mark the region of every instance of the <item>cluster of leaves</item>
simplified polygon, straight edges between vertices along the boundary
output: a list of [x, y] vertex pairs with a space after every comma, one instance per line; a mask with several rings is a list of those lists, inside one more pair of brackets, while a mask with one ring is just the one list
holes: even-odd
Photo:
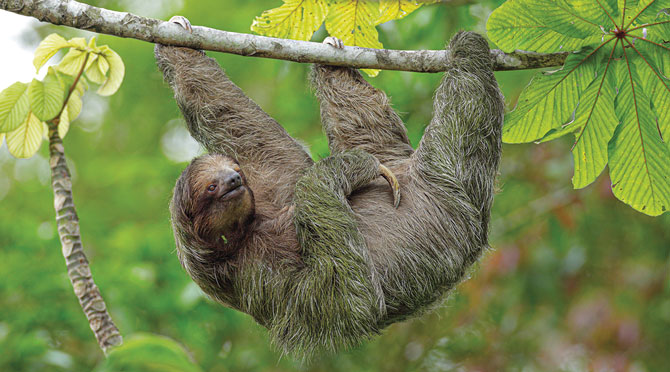
[[516, 109], [506, 117], [503, 138], [506, 143], [545, 142], [571, 133], [576, 136], [572, 149], [574, 161], [573, 187], [582, 188], [592, 183], [608, 164], [614, 195], [637, 210], [650, 215], [660, 215], [670, 209], [670, 36], [670, 3], [662, 0], [559, 0], [509, 0], [493, 12], [487, 24], [488, 36], [504, 51], [519, 49], [539, 52], [576, 51], [568, 57], [562, 69], [538, 74], [520, 96]]
[[58, 64], [50, 67], [42, 81], [36, 78], [29, 84], [17, 82], [0, 93], [0, 146], [4, 135], [11, 154], [18, 158], [29, 158], [37, 152], [48, 130], [47, 124], [58, 126], [58, 132], [61, 138], [67, 134], [70, 124], [80, 114], [82, 107], [82, 97], [88, 86], [89, 81], [100, 85], [97, 94], [107, 96], [117, 91], [123, 79], [125, 69], [121, 58], [106, 45], [97, 46], [94, 37], [87, 43], [84, 38], [74, 38], [67, 40], [56, 34], [51, 34], [42, 41], [36, 51], [33, 63], [37, 72], [61, 49], [69, 48], [68, 52]]
[[[378, 39], [377, 25], [393, 20], [401, 19], [426, 4], [438, 2], [439, 0], [418, 1], [402, 0], [382, 0], [378, 1], [362, 0], [283, 0], [284, 4], [280, 7], [264, 11], [260, 16], [256, 17], [251, 26], [251, 30], [259, 34], [274, 37], [301, 40], [310, 40], [315, 31], [325, 22], [325, 27], [329, 34], [342, 40], [345, 45], [372, 48], [383, 48], [382, 43]], [[371, 76], [376, 76], [380, 70], [363, 70]]]

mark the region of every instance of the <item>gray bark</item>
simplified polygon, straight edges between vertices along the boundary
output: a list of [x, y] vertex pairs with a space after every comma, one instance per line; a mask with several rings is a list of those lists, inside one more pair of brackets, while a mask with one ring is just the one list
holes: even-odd
[[[130, 13], [113, 11], [88, 5], [71, 0], [0, 0], [0, 9], [36, 18], [41, 21], [99, 33], [141, 40], [148, 42], [242, 55], [285, 60], [303, 63], [312, 63], [361, 68], [423, 72], [439, 72], [447, 70], [446, 50], [398, 50], [349, 47], [338, 49], [320, 43], [282, 39], [224, 31], [203, 27], [194, 26], [192, 35], [184, 31], [180, 26], [164, 21], [138, 16]], [[534, 68], [559, 66], [563, 64], [568, 52], [545, 54], [520, 51], [505, 53], [499, 50], [491, 50], [491, 57], [494, 61], [494, 70], [517, 70]]]

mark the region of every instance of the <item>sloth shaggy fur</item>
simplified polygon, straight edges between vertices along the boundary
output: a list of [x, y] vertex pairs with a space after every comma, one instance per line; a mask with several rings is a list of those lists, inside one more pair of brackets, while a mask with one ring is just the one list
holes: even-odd
[[[472, 31], [455, 34], [448, 47], [449, 66], [434, 96], [434, 115], [415, 151], [410, 145], [403, 122], [391, 107], [387, 96], [367, 83], [356, 69], [317, 65], [312, 68], [311, 81], [320, 102], [321, 117], [332, 155], [315, 163], [301, 145], [229, 80], [217, 63], [199, 50], [158, 45], [155, 50], [157, 62], [186, 120], [191, 135], [211, 153], [239, 164], [247, 188], [253, 192], [253, 203], [225, 239], [202, 236], [193, 220], [204, 210], [194, 207], [201, 192], [194, 184], [209, 171], [202, 158], [195, 159], [178, 180], [171, 206], [178, 256], [184, 268], [205, 293], [222, 304], [248, 314], [269, 330], [273, 343], [286, 352], [301, 357], [322, 350], [335, 351], [358, 344], [393, 323], [418, 315], [438, 304], [461, 279], [487, 246], [488, 226], [496, 176], [501, 152], [501, 129], [505, 104], [491, 69], [492, 65], [486, 40]], [[380, 162], [397, 176], [402, 197], [399, 207], [395, 209], [388, 184], [377, 175]]]

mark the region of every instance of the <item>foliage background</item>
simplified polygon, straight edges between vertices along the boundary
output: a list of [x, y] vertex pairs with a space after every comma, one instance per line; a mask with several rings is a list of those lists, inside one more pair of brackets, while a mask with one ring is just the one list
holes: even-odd
[[[392, 326], [381, 336], [350, 352], [324, 357], [309, 365], [299, 365], [270, 349], [265, 331], [246, 316], [205, 299], [182, 270], [176, 258], [167, 207], [174, 182], [191, 155], [177, 108], [154, 63], [152, 44], [101, 35], [98, 44], [108, 44], [121, 55], [126, 65], [126, 78], [119, 92], [108, 100], [91, 94], [84, 99], [84, 110], [64, 141], [74, 176], [74, 192], [82, 223], [82, 236], [95, 278], [123, 335], [144, 331], [163, 334], [181, 342], [206, 371], [304, 371], [509, 370], [540, 371], [571, 370], [658, 371], [670, 365], [667, 351], [670, 328], [670, 215], [653, 218], [640, 214], [613, 198], [606, 175], [584, 190], [571, 190], [570, 138], [538, 145], [505, 145], [498, 193], [493, 212], [491, 250], [440, 310], [417, 319]], [[90, 371], [102, 357], [68, 283], [55, 229], [46, 145], [35, 158], [24, 160], [11, 159], [4, 145], [0, 150], [0, 371]], [[308, 144], [316, 158], [327, 156], [327, 145], [319, 127], [318, 108], [306, 82], [308, 66], [271, 60], [210, 53], [222, 63], [230, 77], [292, 134]], [[380, 26], [380, 39], [388, 49], [439, 49], [458, 28], [483, 32], [487, 16], [501, 1], [459, 1], [460, 6], [428, 5], [401, 20]], [[166, 0], [149, 2], [100, 0], [86, 3], [163, 19], [177, 13], [187, 16], [194, 24], [247, 33], [252, 20], [262, 11], [279, 5], [279, 1], [210, 1]], [[430, 118], [432, 94], [440, 75], [385, 71], [371, 82], [388, 93], [405, 120], [414, 145]], [[496, 74], [511, 107], [533, 73], [529, 71]], [[42, 37], [55, 30], [70, 38], [82, 32], [42, 25], [22, 37], [33, 49]], [[323, 29], [314, 38], [324, 38]]]

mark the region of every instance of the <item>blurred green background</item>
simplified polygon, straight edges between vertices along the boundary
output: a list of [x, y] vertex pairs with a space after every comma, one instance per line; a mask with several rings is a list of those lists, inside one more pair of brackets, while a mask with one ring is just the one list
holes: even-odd
[[[352, 351], [323, 357], [303, 366], [271, 349], [265, 331], [245, 315], [222, 307], [205, 298], [180, 267], [175, 253], [167, 206], [175, 180], [197, 149], [190, 143], [174, 101], [155, 66], [152, 44], [101, 35], [98, 44], [108, 44], [124, 58], [127, 76], [119, 92], [109, 99], [86, 95], [83, 112], [64, 141], [74, 176], [74, 194], [81, 220], [81, 232], [94, 277], [122, 334], [148, 331], [174, 338], [187, 348], [204, 371], [419, 371], [582, 371], [662, 371], [670, 367], [670, 259], [670, 214], [654, 218], [637, 213], [611, 196], [607, 174], [585, 190], [571, 190], [572, 160], [569, 138], [542, 145], [505, 145], [493, 216], [490, 251], [437, 312], [387, 328], [384, 334]], [[36, 157], [26, 160], [13, 159], [2, 146], [0, 154], [0, 371], [89, 371], [103, 359], [66, 276], [55, 227], [46, 148], [44, 144]], [[223, 65], [231, 78], [293, 135], [308, 144], [315, 158], [327, 156], [327, 144], [319, 126], [318, 107], [306, 82], [309, 65], [212, 53]], [[459, 1], [460, 6], [426, 6], [404, 19], [380, 26], [380, 39], [388, 49], [440, 49], [458, 28], [485, 32], [486, 17], [501, 1]], [[249, 1], [157, 1], [86, 1], [86, 3], [162, 19], [181, 13], [197, 24], [247, 34], [253, 17], [281, 3], [277, 0]], [[416, 145], [431, 114], [432, 95], [440, 75], [388, 71], [371, 82], [388, 93], [407, 124], [412, 143]], [[534, 72], [500, 72], [496, 75], [511, 106]], [[54, 30], [67, 37], [93, 34], [37, 23], [20, 38], [32, 50], [42, 38]], [[20, 16], [0, 11], [0, 19]], [[313, 40], [326, 37], [321, 29]]]

